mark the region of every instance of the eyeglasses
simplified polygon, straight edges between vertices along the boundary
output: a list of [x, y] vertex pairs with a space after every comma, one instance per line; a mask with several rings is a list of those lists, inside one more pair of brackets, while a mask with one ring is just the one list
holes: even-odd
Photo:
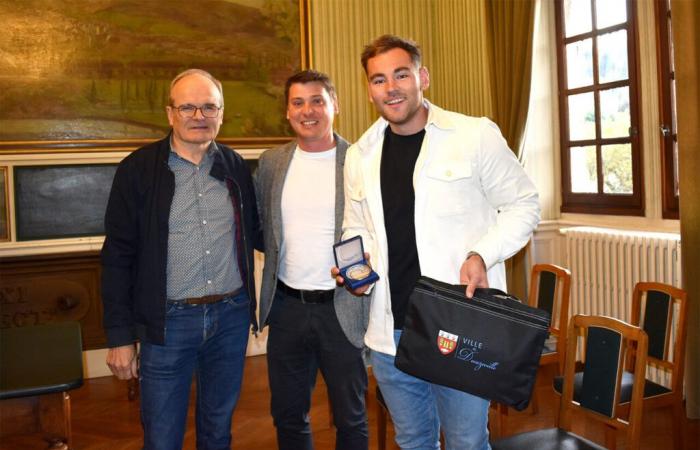
[[180, 117], [185, 118], [193, 118], [196, 114], [197, 110], [201, 111], [202, 116], [206, 118], [214, 118], [218, 117], [220, 110], [223, 109], [223, 106], [220, 107], [213, 104], [206, 104], [200, 107], [189, 104], [177, 106], [172, 105], [171, 107], [177, 110]]

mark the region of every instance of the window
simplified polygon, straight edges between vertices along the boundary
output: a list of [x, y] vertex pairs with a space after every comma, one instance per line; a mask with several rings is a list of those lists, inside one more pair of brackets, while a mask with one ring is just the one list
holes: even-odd
[[658, 52], [658, 73], [660, 97], [660, 130], [662, 165], [662, 208], [663, 218], [670, 219], [679, 219], [678, 151], [675, 94], [675, 81], [672, 45], [670, 0], [655, 0], [656, 13]]
[[638, 215], [644, 214], [641, 151], [639, 141], [638, 85], [637, 81], [635, 3], [629, 0], [558, 0], [556, 4], [561, 145], [563, 212]]

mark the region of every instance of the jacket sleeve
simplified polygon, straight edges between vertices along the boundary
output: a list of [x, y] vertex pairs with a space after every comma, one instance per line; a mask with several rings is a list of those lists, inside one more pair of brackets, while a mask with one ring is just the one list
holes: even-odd
[[257, 168], [256, 171], [255, 176], [251, 175], [250, 170], [246, 169], [247, 184], [248, 182], [250, 187], [248, 191], [250, 193], [246, 203], [252, 206], [252, 227], [253, 247], [257, 250], [263, 252], [264, 250], [264, 241], [262, 223], [262, 218], [260, 204], [261, 199], [258, 191]]
[[367, 206], [367, 200], [362, 178], [360, 162], [360, 156], [359, 149], [354, 145], [348, 149], [344, 166], [344, 211], [342, 235], [342, 239], [345, 240], [358, 235], [362, 237], [364, 246], [366, 252], [372, 253], [372, 249], [375, 247], [371, 231], [372, 224], [369, 220], [369, 212], [366, 210]]
[[256, 250], [264, 253], [264, 207], [263, 209], [264, 201], [263, 183], [265, 179], [265, 171], [264, 167], [265, 163], [265, 154], [263, 153], [258, 160], [258, 164], [252, 176], [255, 190], [256, 204], [256, 209], [258, 217], [260, 231], [263, 237], [258, 243], [256, 239], [255, 246]]
[[105, 229], [106, 235], [101, 254], [102, 270], [102, 297], [104, 313], [104, 327], [107, 337], [107, 343], [110, 348], [129, 344], [136, 340], [133, 315], [133, 305], [134, 277], [138, 243], [138, 226], [137, 211], [133, 181], [136, 175], [131, 172], [129, 161], [125, 160], [119, 165], [114, 178], [105, 215]]
[[496, 125], [487, 119], [482, 119], [480, 126], [480, 144], [478, 154], [479, 173], [481, 186], [489, 203], [497, 212], [496, 224], [473, 246], [473, 250], [481, 255], [488, 268], [511, 257], [527, 244], [540, 218], [540, 207], [536, 188], [505, 141]]

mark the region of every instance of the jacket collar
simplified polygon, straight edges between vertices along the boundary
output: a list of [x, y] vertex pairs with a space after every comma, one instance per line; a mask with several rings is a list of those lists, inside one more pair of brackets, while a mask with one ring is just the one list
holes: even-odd
[[[333, 131], [334, 141], [337, 152], [345, 151], [350, 144], [341, 136], [337, 132]], [[282, 148], [288, 151], [295, 151], [298, 145], [298, 141], [296, 138], [287, 143]]]
[[[212, 140], [209, 150], [214, 158], [212, 168], [209, 173], [212, 177], [220, 181], [224, 181], [227, 176], [232, 177], [232, 169], [231, 164], [224, 157], [223, 152], [219, 144]], [[158, 143], [159, 145], [158, 149], [160, 161], [167, 167], [168, 165], [168, 160], [171, 150], [171, 145], [172, 129], [165, 138]]]
[[227, 177], [232, 179], [232, 172], [231, 161], [224, 158], [223, 153], [218, 144], [213, 140], [209, 151], [212, 151], [214, 159], [210, 172], [210, 176], [220, 181], [224, 181]]
[[[378, 142], [383, 142], [385, 130], [390, 123], [381, 116], [360, 138], [357, 143], [358, 147], [363, 151], [369, 151], [375, 147]], [[424, 106], [428, 108], [428, 116], [425, 128], [426, 130], [432, 126], [446, 130], [456, 128], [454, 123], [447, 111], [433, 104], [424, 98]]]

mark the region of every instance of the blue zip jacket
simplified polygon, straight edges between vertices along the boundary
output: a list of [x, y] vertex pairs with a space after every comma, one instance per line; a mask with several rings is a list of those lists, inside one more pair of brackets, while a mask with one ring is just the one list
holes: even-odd
[[[170, 209], [175, 189], [174, 176], [167, 165], [170, 148], [170, 135], [164, 139], [145, 146], [128, 155], [119, 165], [114, 178], [105, 216], [106, 236], [101, 255], [102, 269], [102, 296], [104, 311], [104, 326], [108, 347], [116, 347], [142, 340], [155, 344], [164, 344], [165, 325], [167, 257]], [[263, 249], [262, 237], [251, 174], [243, 158], [227, 146], [216, 143], [222, 152], [217, 152], [210, 174], [219, 181], [225, 181], [231, 194], [237, 233], [235, 237], [241, 277], [250, 296], [250, 314], [253, 331], [257, 331], [256, 306], [253, 263], [253, 248]]]

